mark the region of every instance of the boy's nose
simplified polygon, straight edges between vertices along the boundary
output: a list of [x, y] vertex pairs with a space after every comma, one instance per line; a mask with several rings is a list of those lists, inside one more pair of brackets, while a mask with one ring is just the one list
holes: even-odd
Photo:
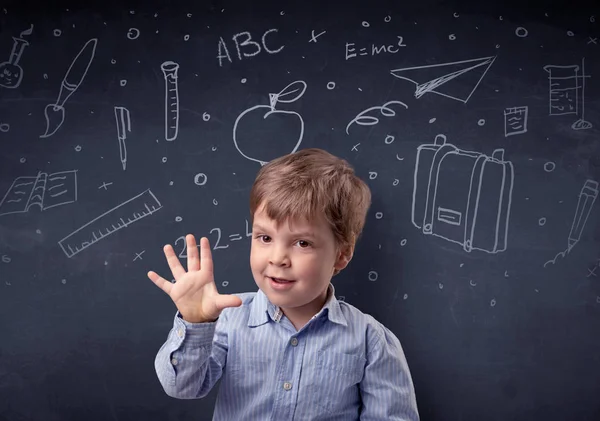
[[273, 265], [280, 266], [289, 266], [290, 260], [287, 251], [284, 247], [273, 247], [271, 253], [269, 257], [269, 263]]

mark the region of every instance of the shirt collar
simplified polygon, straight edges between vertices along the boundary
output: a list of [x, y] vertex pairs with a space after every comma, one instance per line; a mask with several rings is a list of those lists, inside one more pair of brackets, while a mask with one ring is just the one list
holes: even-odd
[[[271, 303], [263, 291], [259, 289], [254, 298], [250, 306], [250, 313], [248, 323], [248, 327], [255, 327], [267, 323], [269, 318], [277, 323], [282, 315], [278, 307]], [[334, 286], [330, 283], [328, 287], [328, 297], [323, 307], [314, 317], [318, 317], [322, 314], [325, 313], [330, 321], [346, 326], [347, 322], [342, 312], [338, 301], [335, 296], [335, 291]]]

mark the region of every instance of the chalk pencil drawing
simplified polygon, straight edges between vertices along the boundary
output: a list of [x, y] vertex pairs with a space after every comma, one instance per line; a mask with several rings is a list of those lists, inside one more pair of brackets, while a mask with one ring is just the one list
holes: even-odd
[[521, 106], [519, 107], [506, 108], [504, 111], [504, 121], [505, 137], [526, 133], [527, 132], [528, 112], [528, 106]]
[[66, 102], [80, 86], [84, 79], [94, 58], [97, 44], [97, 39], [94, 38], [87, 41], [72, 62], [62, 80], [58, 97], [55, 103], [46, 105], [44, 112], [46, 123], [46, 132], [39, 138], [46, 138], [51, 136], [63, 125], [65, 118], [65, 110], [64, 106]]
[[379, 106], [374, 106], [366, 109], [359, 113], [355, 118], [350, 121], [346, 127], [346, 133], [349, 134], [349, 129], [352, 124], [356, 124], [360, 125], [365, 126], [375, 125], [379, 123], [379, 119], [375, 116], [369, 115], [368, 114], [373, 111], [379, 111], [382, 116], [388, 117], [392, 117], [396, 115], [396, 111], [389, 106], [392, 105], [400, 105], [407, 109], [409, 109], [407, 105], [401, 101], [392, 100], [394, 101], [389, 101]]
[[406, 80], [416, 85], [415, 96], [418, 99], [426, 93], [430, 92], [465, 103], [469, 100], [481, 82], [495, 60], [495, 56], [445, 63], [395, 69], [391, 71], [392, 75], [400, 79]]
[[32, 207], [36, 206], [42, 211], [58, 206], [73, 203], [77, 200], [77, 170], [71, 170], [69, 171], [57, 172], [50, 174], [44, 172], [40, 172], [35, 176], [23, 176], [15, 178], [12, 184], [0, 202], [0, 215], [28, 212]]
[[31, 25], [29, 29], [24, 31], [17, 37], [13, 37], [13, 44], [11, 53], [8, 61], [0, 63], [0, 87], [12, 89], [19, 87], [23, 77], [23, 70], [19, 63], [25, 48], [30, 43], [23, 38], [27, 35], [32, 35], [34, 25]]
[[581, 73], [580, 75], [580, 65], [548, 65], [544, 66], [544, 70], [548, 73], [549, 89], [549, 115], [552, 116], [574, 114], [579, 116], [581, 102], [581, 117], [570, 126], [574, 130], [582, 130], [589, 129], [593, 127], [591, 123], [585, 120], [585, 79], [591, 76], [585, 74], [585, 58], [582, 58]]
[[424, 144], [418, 147], [415, 167], [411, 217], [413, 225], [421, 230], [423, 234], [436, 236], [460, 245], [467, 252], [474, 250], [495, 254], [507, 250], [508, 236], [514, 179], [514, 171], [512, 163], [504, 159], [504, 149], [496, 149], [491, 156], [478, 152], [462, 150], [447, 142], [444, 134], [438, 134], [433, 144]]
[[160, 210], [162, 206], [150, 189], [148, 189], [138, 195], [105, 212], [74, 231], [59, 241], [59, 245], [67, 257], [71, 258], [77, 254], [119, 230], [127, 227], [131, 224]]
[[119, 141], [119, 152], [123, 170], [126, 170], [127, 158], [127, 151], [126, 144], [127, 132], [131, 132], [131, 127], [130, 114], [128, 109], [120, 106], [115, 106], [114, 111], [116, 120], [118, 143]]
[[[269, 105], [255, 105], [241, 112], [236, 119], [233, 128], [233, 141], [236, 148], [241, 155], [247, 159], [258, 163], [262, 166], [268, 162], [268, 158], [260, 159], [251, 156], [258, 152], [252, 151], [255, 141], [251, 128], [258, 126], [260, 131], [266, 134], [262, 137], [270, 137], [277, 134], [277, 143], [289, 153], [296, 152], [303, 139], [304, 129], [304, 120], [298, 112], [279, 109], [279, 104], [285, 103], [289, 104], [299, 100], [307, 89], [307, 84], [300, 79], [291, 83], [277, 93], [269, 93]], [[269, 149], [273, 149], [277, 146], [272, 144]]]
[[179, 103], [178, 80], [178, 74], [179, 64], [172, 61], [167, 61], [162, 63], [161, 68], [165, 82], [165, 140], [169, 141], [173, 141], [177, 138], [179, 126]]
[[551, 264], [556, 264], [558, 257], [565, 258], [579, 242], [583, 231], [586, 225], [592, 209], [597, 199], [599, 192], [599, 185], [597, 181], [589, 179], [584, 182], [579, 194], [577, 206], [567, 240], [567, 245], [566, 249], [556, 254], [553, 259], [546, 261], [543, 266], [544, 268]]

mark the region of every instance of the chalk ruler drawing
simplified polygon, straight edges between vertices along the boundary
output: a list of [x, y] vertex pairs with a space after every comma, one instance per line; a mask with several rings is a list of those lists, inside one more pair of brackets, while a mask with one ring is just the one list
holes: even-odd
[[282, 132], [280, 141], [285, 144], [293, 144], [292, 150], [288, 153], [296, 152], [302, 141], [304, 130], [304, 122], [301, 115], [297, 112], [278, 109], [277, 106], [281, 103], [293, 103], [302, 97], [307, 88], [307, 84], [302, 79], [291, 83], [277, 93], [269, 93], [269, 105], [257, 105], [244, 110], [236, 119], [233, 128], [233, 141], [237, 150], [245, 158], [259, 163], [264, 166], [268, 161], [255, 158], [250, 156], [248, 150], [252, 148], [254, 138], [246, 134], [244, 130], [239, 130], [240, 122], [249, 121], [253, 118], [258, 119], [264, 121], [263, 125], [268, 125], [272, 120], [275, 124], [278, 116], [281, 121], [288, 122], [295, 129], [288, 131]]
[[599, 182], [589, 179], [585, 181], [585, 182], [580, 191], [577, 206], [573, 219], [567, 242], [567, 249], [556, 254], [553, 259], [546, 261], [543, 266], [546, 267], [550, 264], [555, 264], [559, 257], [563, 258], [571, 252], [571, 251], [580, 240], [581, 236], [591, 212], [593, 206], [599, 194]]
[[412, 205], [412, 223], [425, 234], [439, 237], [462, 246], [466, 252], [477, 250], [495, 254], [506, 250], [514, 180], [514, 170], [511, 162], [504, 160], [504, 149], [496, 149], [491, 156], [476, 152], [461, 150], [446, 141], [446, 136], [438, 133], [433, 144], [424, 144], [418, 147], [414, 176], [414, 183]]
[[77, 200], [77, 170], [72, 170], [48, 174], [44, 172], [40, 172], [35, 176], [24, 176], [16, 178], [0, 202], [0, 215], [28, 212], [31, 207], [37, 206], [42, 211], [61, 205], [73, 203]]
[[87, 223], [62, 239], [58, 243], [67, 257], [70, 258], [115, 232], [130, 225], [135, 222], [160, 210], [163, 206], [149, 189], [113, 208]]
[[117, 129], [117, 134], [119, 145], [120, 160], [121, 160], [123, 170], [126, 170], [127, 156], [126, 142], [127, 132], [131, 132], [131, 128], [130, 115], [129, 110], [123, 107], [119, 107], [115, 106], [114, 109], [116, 121]]
[[520, 107], [506, 108], [504, 111], [504, 121], [505, 137], [526, 133], [527, 132], [528, 110], [528, 106], [522, 106]]
[[[582, 130], [592, 128], [592, 124], [585, 120], [585, 79], [591, 77], [585, 74], [585, 58], [582, 58], [581, 73], [579, 75], [580, 65], [568, 65], [564, 66], [554, 65], [548, 65], [544, 66], [544, 70], [548, 72], [549, 88], [549, 115], [551, 116], [572, 114], [579, 115], [579, 103], [581, 102], [581, 118], [575, 121], [571, 127], [575, 130]], [[581, 100], [578, 97], [581, 90]]]
[[172, 61], [167, 61], [162, 63], [161, 68], [165, 82], [165, 139], [168, 141], [173, 141], [177, 138], [179, 125], [179, 104], [178, 81], [178, 74], [179, 64]]
[[400, 105], [406, 108], [407, 110], [408, 106], [404, 103], [400, 101], [392, 100], [394, 101], [389, 101], [384, 104], [380, 106], [374, 106], [366, 109], [357, 115], [354, 119], [350, 121], [346, 127], [346, 133], [349, 134], [349, 129], [351, 125], [355, 123], [359, 125], [365, 126], [378, 124], [379, 120], [377, 117], [368, 115], [371, 111], [377, 110], [384, 116], [388, 117], [392, 117], [396, 115], [396, 111], [389, 107], [389, 106], [393, 104]]
[[25, 47], [30, 43], [22, 38], [27, 35], [31, 35], [33, 31], [33, 24], [29, 29], [22, 32], [21, 33], [18, 38], [13, 37], [13, 45], [9, 60], [0, 64], [0, 87], [13, 89], [18, 87], [22, 80], [23, 74], [23, 70], [19, 63]]
[[44, 113], [46, 121], [46, 132], [39, 138], [46, 138], [52, 136], [63, 124], [65, 117], [65, 111], [64, 106], [69, 97], [79, 88], [85, 77], [94, 58], [97, 44], [97, 39], [90, 39], [82, 48], [72, 62], [67, 71], [62, 81], [58, 97], [55, 103], [46, 105]]
[[416, 85], [415, 96], [418, 99], [426, 93], [430, 92], [465, 103], [470, 99], [485, 75], [495, 60], [497, 56], [491, 56], [482, 58], [446, 63], [405, 68], [391, 70], [391, 74], [397, 78], [409, 81]]

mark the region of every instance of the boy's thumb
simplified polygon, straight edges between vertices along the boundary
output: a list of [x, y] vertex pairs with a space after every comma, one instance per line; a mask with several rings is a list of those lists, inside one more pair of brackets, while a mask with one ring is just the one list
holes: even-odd
[[242, 304], [242, 300], [238, 297], [234, 295], [219, 295], [216, 300], [216, 305], [219, 310], [223, 310], [224, 308], [233, 307], [237, 307], [241, 305]]

